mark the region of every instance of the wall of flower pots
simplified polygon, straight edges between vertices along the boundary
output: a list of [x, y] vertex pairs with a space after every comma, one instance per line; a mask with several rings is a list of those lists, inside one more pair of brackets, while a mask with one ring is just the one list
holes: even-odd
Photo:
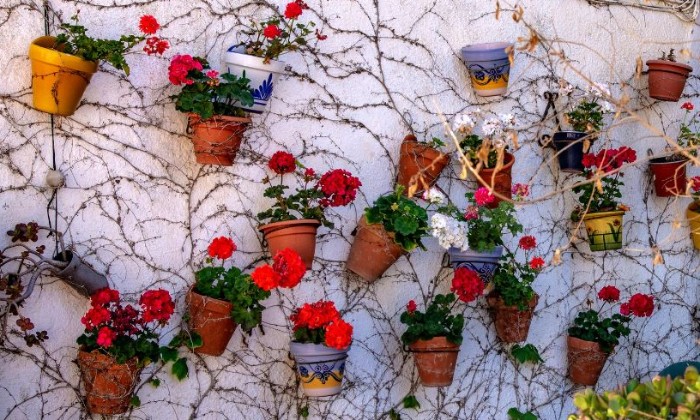
[[[587, 386], [604, 391], [633, 378], [649, 379], [672, 363], [699, 359], [700, 204], [700, 166], [694, 153], [700, 143], [694, 116], [700, 106], [695, 25], [669, 13], [615, 5], [594, 7], [584, 0], [566, 0], [557, 8], [536, 0], [466, 4], [445, 0], [328, 1], [121, 1], [117, 3], [12, 0], [0, 6], [1, 66], [5, 80], [0, 89], [0, 218], [4, 227], [0, 248], [0, 415], [9, 418], [71, 418], [103, 413], [137, 417], [210, 418], [507, 418], [510, 408], [557, 420], [577, 411], [572, 397]], [[83, 25], [94, 38], [122, 39], [133, 52], [103, 59], [97, 68], [54, 50], [61, 24]], [[600, 306], [616, 324], [597, 336], [586, 320]], [[143, 337], [136, 361], [120, 334]], [[127, 398], [106, 398], [102, 374]], [[288, 21], [301, 24], [291, 38], [284, 32]], [[574, 361], [595, 365], [593, 376]], [[122, 367], [105, 368], [111, 354]], [[290, 50], [277, 58], [275, 47]], [[287, 44], [297, 36], [309, 41]]]

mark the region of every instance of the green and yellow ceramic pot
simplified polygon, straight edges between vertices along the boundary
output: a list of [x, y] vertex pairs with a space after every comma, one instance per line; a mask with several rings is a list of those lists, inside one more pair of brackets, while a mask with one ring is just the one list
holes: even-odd
[[318, 344], [291, 342], [290, 351], [296, 362], [298, 376], [305, 394], [309, 397], [325, 397], [335, 395], [341, 392], [348, 349], [340, 350], [334, 349], [322, 344]]
[[583, 216], [583, 220], [586, 227], [590, 247], [591, 251], [599, 251], [616, 250], [622, 248], [622, 235], [624, 211], [609, 211], [607, 212], [597, 212], [589, 213]]
[[700, 202], [694, 200], [688, 207], [686, 213], [689, 222], [691, 239], [693, 243], [695, 249], [700, 250]]

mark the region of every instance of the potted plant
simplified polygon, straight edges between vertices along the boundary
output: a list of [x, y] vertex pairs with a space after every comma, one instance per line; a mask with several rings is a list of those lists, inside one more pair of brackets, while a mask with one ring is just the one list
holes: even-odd
[[[610, 97], [610, 91], [607, 85], [593, 82], [589, 87], [587, 91], [578, 99], [578, 103], [564, 114], [566, 122], [571, 126], [572, 130], [560, 131], [555, 132], [552, 141], [557, 152], [557, 156], [560, 168], [563, 172], [580, 173], [584, 170], [582, 162], [583, 155], [588, 152], [591, 144], [598, 136], [603, 124], [604, 114], [612, 112], [614, 108], [612, 104], [604, 99]], [[559, 95], [563, 97], [571, 97], [575, 88], [562, 80]]]
[[355, 239], [351, 247], [347, 262], [347, 269], [355, 273], [367, 281], [371, 282], [382, 276], [385, 271], [404, 253], [409, 252], [418, 247], [425, 249], [421, 241], [421, 237], [428, 235], [428, 212], [405, 196], [403, 186], [397, 186], [395, 192], [378, 198], [371, 207], [367, 207], [357, 226]]
[[569, 377], [575, 384], [591, 386], [595, 385], [609, 355], [619, 343], [620, 337], [627, 337], [631, 331], [628, 327], [632, 315], [638, 317], [649, 317], [654, 312], [654, 300], [652, 296], [638, 293], [632, 296], [628, 302], [621, 304], [619, 312], [607, 317], [602, 318], [602, 313], [605, 303], [617, 303], [620, 299], [620, 291], [612, 285], [602, 287], [597, 296], [603, 303], [598, 311], [591, 309], [579, 312], [572, 326], [568, 329], [567, 350], [569, 369]]
[[497, 117], [485, 118], [481, 128], [482, 136], [475, 134], [476, 118], [482, 115], [481, 110], [477, 108], [466, 113], [458, 115], [453, 123], [452, 134], [460, 146], [459, 159], [464, 168], [461, 178], [466, 178], [467, 174], [477, 172], [477, 183], [481, 186], [489, 188], [495, 195], [495, 200], [490, 203], [490, 207], [496, 207], [502, 199], [511, 199], [512, 177], [512, 168], [516, 158], [509, 152], [511, 142], [517, 149], [517, 137], [515, 129], [516, 121], [512, 114], [502, 114]]
[[461, 55], [467, 66], [473, 87], [477, 95], [482, 96], [492, 96], [505, 95], [507, 91], [510, 69], [514, 47], [512, 43], [500, 42], [486, 43], [468, 45], [460, 49]]
[[43, 36], [36, 39], [30, 44], [29, 55], [32, 65], [33, 108], [55, 115], [69, 116], [74, 113], [92, 76], [97, 70], [100, 61], [106, 61], [118, 70], [123, 70], [128, 77], [130, 70], [124, 56], [134, 47], [145, 40], [146, 44], [144, 51], [148, 54], [163, 54], [169, 47], [168, 42], [154, 35], [160, 26], [153, 16], [145, 15], [140, 18], [139, 28], [144, 35], [123, 35], [117, 40], [94, 39], [88, 36], [86, 28], [80, 25], [77, 15], [72, 18], [73, 24], [66, 23], [61, 25], [62, 32], [56, 36]]
[[687, 121], [689, 113], [695, 108], [691, 102], [686, 102], [680, 107], [685, 110], [685, 114], [676, 143], [675, 147], [667, 146], [667, 149], [675, 150], [670, 154], [659, 158], [651, 159], [649, 163], [649, 167], [653, 175], [655, 194], [660, 197], [669, 197], [685, 194], [687, 186], [686, 169], [689, 161], [688, 156], [697, 156], [697, 150], [700, 145], [700, 135], [696, 132], [697, 116], [694, 115]]
[[622, 248], [623, 240], [623, 217], [628, 207], [617, 202], [622, 196], [620, 189], [623, 184], [621, 168], [624, 164], [636, 162], [636, 151], [624, 146], [619, 149], [603, 149], [596, 154], [590, 153], [584, 155], [583, 160], [584, 169], [583, 174], [588, 181], [573, 188], [573, 193], [580, 194], [579, 199], [580, 205], [572, 213], [572, 221], [577, 222], [582, 219], [586, 227], [590, 249], [594, 251], [616, 250]]
[[[239, 269], [233, 266], [227, 269], [223, 265], [225, 260], [231, 257], [237, 247], [231, 238], [221, 236], [214, 239], [208, 247], [208, 257], [206, 261], [208, 265], [195, 272], [196, 282], [187, 294], [188, 318], [189, 328], [202, 339], [202, 345], [193, 349], [197, 353], [219, 356], [224, 352], [238, 324], [248, 334], [261, 323], [264, 307], [260, 302], [270, 296], [271, 290], [277, 287], [291, 288], [299, 284], [306, 271], [303, 261], [295, 251], [287, 249], [277, 252], [274, 257], [274, 264], [258, 267], [251, 275], [245, 274]], [[213, 266], [214, 259], [221, 259], [221, 266]]]
[[229, 74], [220, 75], [216, 70], [210, 69], [206, 59], [187, 55], [174, 55], [168, 69], [170, 82], [176, 86], [182, 86], [180, 93], [174, 96], [176, 109], [188, 114], [188, 128], [194, 147], [196, 161], [201, 164], [211, 164], [225, 166], [231, 166], [240, 147], [244, 133], [251, 121], [242, 107], [252, 104], [253, 99], [249, 89], [249, 79]]
[[78, 363], [85, 388], [88, 411], [93, 414], [113, 415], [126, 412], [131, 402], [135, 386], [138, 385], [140, 373], [144, 366], [152, 362], [174, 362], [172, 372], [179, 380], [187, 376], [187, 367], [185, 358], [178, 359], [174, 339], [169, 346], [160, 346], [156, 328], [166, 326], [174, 311], [174, 304], [169, 293], [163, 289], [145, 291], [141, 296], [137, 308], [129, 304], [124, 305], [117, 290], [105, 288], [92, 295], [90, 308], [81, 320], [85, 328], [84, 333], [76, 340], [80, 347], [78, 353]]
[[430, 188], [434, 185], [442, 171], [449, 162], [450, 158], [438, 149], [446, 144], [438, 138], [434, 136], [431, 141], [423, 143], [418, 141], [414, 135], [407, 135], [402, 142], [400, 149], [400, 156], [397, 183], [403, 186], [408, 196], [414, 196], [422, 193]]
[[313, 49], [309, 46], [309, 39], [314, 37], [321, 41], [328, 38], [317, 30], [313, 31], [315, 22], [303, 23], [299, 22], [299, 18], [308, 7], [302, 0], [296, 0], [287, 4], [283, 14], [271, 17], [261, 22], [251, 21], [250, 28], [240, 32], [242, 38], [239, 43], [230, 47], [225, 54], [224, 60], [227, 72], [240, 77], [245, 77], [251, 79], [251, 90], [254, 100], [253, 104], [244, 104], [245, 110], [255, 113], [263, 113], [271, 96], [279, 75], [284, 72], [285, 64], [278, 60], [279, 56], [288, 52]]
[[452, 293], [436, 295], [427, 307], [424, 313], [417, 310], [417, 304], [412, 300], [407, 304], [406, 309], [400, 316], [400, 321], [408, 327], [401, 337], [403, 344], [413, 353], [421, 382], [425, 387], [438, 387], [449, 386], [452, 382], [460, 345], [463, 340], [464, 317], [462, 313], [454, 313], [455, 305], [460, 301], [468, 303], [473, 301], [483, 294], [484, 284], [478, 274], [472, 270], [465, 268], [460, 268], [455, 271], [451, 289]]
[[296, 363], [298, 376], [305, 394], [309, 397], [323, 397], [335, 395], [341, 392], [346, 360], [352, 341], [353, 328], [351, 324], [343, 320], [333, 302], [321, 300], [312, 304], [307, 303], [300, 307], [295, 309], [290, 318], [293, 323], [293, 339], [290, 345], [290, 351]]
[[690, 181], [690, 189], [693, 200], [689, 205], [686, 211], [686, 215], [688, 219], [691, 232], [691, 239], [695, 249], [700, 250], [700, 176], [695, 176]]
[[507, 343], [524, 342], [527, 338], [534, 310], [537, 305], [539, 297], [532, 287], [532, 283], [545, 265], [544, 260], [538, 256], [531, 255], [537, 244], [534, 236], [526, 235], [519, 238], [518, 247], [525, 255], [525, 263], [519, 262], [514, 253], [508, 251], [497, 266], [492, 280], [493, 289], [487, 296], [487, 302], [493, 315], [497, 336], [502, 342]]
[[682, 94], [684, 88], [688, 77], [693, 68], [685, 64], [677, 63], [673, 48], [668, 55], [664, 52], [659, 60], [648, 60], [646, 63], [648, 67], [648, 75], [649, 95], [653, 98], [665, 101], [677, 102]]
[[[454, 268], [467, 267], [477, 272], [485, 282], [490, 281], [503, 253], [503, 236], [507, 233], [515, 235], [522, 231], [522, 227], [515, 217], [515, 208], [513, 203], [502, 201], [494, 208], [489, 207], [496, 199], [485, 187], [481, 187], [474, 193], [465, 193], [469, 204], [466, 211], [460, 211], [452, 204], [438, 208], [437, 212], [432, 216], [430, 221], [431, 235], [437, 238], [440, 245], [448, 251], [449, 262]], [[524, 192], [516, 190], [516, 195]], [[521, 184], [517, 184], [517, 188], [521, 188]]]
[[612, 391], [605, 391], [599, 394], [590, 388], [578, 393], [574, 397], [574, 404], [578, 409], [578, 413], [569, 415], [568, 420], [611, 419], [643, 420], [654, 419], [664, 419], [691, 420], [700, 418], [700, 405], [697, 400], [700, 392], [700, 376], [696, 367], [688, 367], [682, 375], [674, 378], [661, 376], [654, 377], [651, 381], [641, 383], [634, 379]]
[[[257, 217], [261, 224], [260, 229], [272, 255], [279, 250], [289, 247], [295, 250], [302, 258], [308, 269], [312, 268], [315, 252], [317, 228], [322, 225], [332, 229], [333, 225], [325, 216], [324, 212], [327, 208], [345, 206], [353, 202], [362, 183], [348, 171], [341, 169], [332, 169], [319, 177], [312, 168], [305, 168], [301, 163], [297, 162], [292, 154], [284, 151], [278, 151], [269, 159], [268, 166], [276, 175], [274, 178], [266, 177], [262, 181], [268, 185], [263, 196], [276, 200], [268, 210], [258, 213]], [[294, 194], [284, 195], [290, 187], [284, 184], [285, 174], [296, 175], [302, 185]]]

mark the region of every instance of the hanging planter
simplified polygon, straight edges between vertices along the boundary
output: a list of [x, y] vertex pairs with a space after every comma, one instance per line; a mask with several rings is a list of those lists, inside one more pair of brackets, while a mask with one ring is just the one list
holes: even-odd
[[479, 176], [483, 181], [479, 180], [477, 181], [479, 185], [494, 190], [495, 199], [487, 205], [490, 208], [496, 208], [501, 201], [503, 201], [496, 193], [510, 199], [512, 198], [512, 169], [515, 159], [513, 155], [508, 152], [504, 152], [503, 165], [500, 169], [492, 168], [483, 168], [478, 172]]
[[209, 164], [225, 166], [232, 166], [241, 143], [246, 129], [251, 122], [251, 118], [236, 117], [217, 115], [207, 119], [203, 120], [195, 114], [190, 114], [188, 122], [197, 163], [202, 164]]
[[447, 250], [448, 262], [453, 269], [463, 268], [468, 268], [478, 273], [482, 280], [487, 283], [491, 281], [500, 259], [503, 254], [503, 246], [498, 246], [489, 252], [480, 252], [468, 249], [463, 251], [457, 248], [452, 247]]
[[228, 49], [224, 56], [224, 66], [228, 73], [241, 77], [244, 76], [250, 80], [251, 91], [254, 102], [252, 106], [242, 106], [246, 111], [258, 114], [264, 112], [273, 93], [274, 87], [277, 86], [279, 75], [284, 74], [285, 65], [282, 61], [270, 60], [267, 64], [263, 58], [245, 54], [243, 48], [235, 45]]
[[552, 142], [557, 152], [557, 157], [561, 171], [571, 173], [578, 173], [582, 172], [584, 168], [582, 162], [584, 151], [584, 143], [583, 139], [587, 136], [587, 133], [578, 131], [559, 131], [554, 133]]
[[526, 309], [522, 310], [517, 306], [507, 306], [501, 297], [496, 293], [492, 292], [487, 297], [487, 301], [494, 320], [497, 336], [501, 342], [508, 343], [526, 342], [529, 331], [534, 311], [540, 297], [536, 293], [528, 304]]
[[363, 216], [358, 223], [357, 232], [348, 257], [346, 265], [347, 269], [353, 272], [369, 282], [372, 282], [381, 277], [387, 269], [393, 265], [405, 252], [403, 248], [395, 242], [391, 234], [385, 230], [384, 226], [380, 223], [368, 224], [365, 216]]
[[686, 167], [688, 163], [688, 159], [669, 156], [650, 160], [649, 165], [650, 170], [653, 176], [655, 193], [660, 197], [671, 197], [685, 194], [687, 184], [686, 171]]
[[137, 359], [133, 358], [122, 364], [118, 364], [115, 359], [96, 350], [91, 352], [79, 350], [78, 355], [78, 363], [85, 388], [88, 411], [92, 414], [112, 415], [124, 413], [128, 410], [135, 388], [138, 383], [142, 368], [138, 366]]
[[700, 203], [696, 201], [691, 203], [690, 203], [686, 211], [686, 215], [689, 222], [690, 232], [690, 236], [695, 249], [700, 250]]
[[648, 75], [649, 95], [653, 98], [665, 101], [677, 102], [680, 98], [684, 89], [688, 77], [693, 68], [690, 66], [675, 62], [675, 57], [672, 49], [667, 57], [665, 53], [661, 59], [647, 61], [648, 71]]
[[567, 351], [569, 370], [569, 376], [572, 382], [579, 385], [594, 386], [597, 382], [604, 366], [610, 354], [603, 351], [599, 343], [580, 339], [575, 337], [567, 336]]
[[202, 345], [194, 348], [195, 353], [217, 356], [223, 354], [237, 326], [231, 316], [233, 305], [227, 301], [213, 298], [196, 293], [194, 290], [190, 289], [186, 296], [189, 318], [188, 323], [191, 330], [199, 335], [202, 339]]
[[291, 342], [290, 347], [290, 351], [296, 362], [297, 372], [304, 394], [309, 397], [325, 397], [339, 394], [342, 389], [342, 382], [344, 375], [347, 356], [349, 349], [339, 350], [329, 347], [323, 344], [316, 344]]
[[52, 260], [62, 263], [67, 263], [66, 267], [53, 272], [55, 276], [64, 281], [80, 293], [89, 297], [97, 291], [109, 286], [106, 276], [97, 272], [85, 263], [76, 255], [72, 251], [63, 250], [65, 251], [57, 253]]
[[592, 251], [604, 251], [621, 249], [623, 244], [623, 236], [622, 232], [624, 211], [609, 211], [605, 212], [599, 212], [589, 213], [583, 216], [583, 220], [586, 227], [590, 249]]
[[307, 268], [311, 270], [315, 254], [317, 228], [322, 224], [318, 220], [312, 219], [302, 219], [271, 223], [260, 226], [258, 230], [263, 233], [270, 254], [274, 255], [279, 251], [286, 248], [290, 248], [299, 253]]
[[513, 44], [507, 43], [484, 43], [464, 46], [460, 51], [463, 59], [466, 63], [475, 93], [480, 96], [490, 96], [505, 95], [507, 91], [510, 67], [509, 51], [513, 50]]
[[403, 186], [407, 192], [412, 190], [412, 186], [415, 190], [414, 195], [418, 195], [427, 190], [434, 185], [442, 171], [449, 162], [450, 158], [435, 148], [425, 143], [419, 143], [414, 135], [409, 135], [404, 138], [400, 148], [400, 156], [397, 183]]
[[457, 359], [459, 351], [459, 345], [449, 342], [445, 336], [440, 337], [435, 337], [429, 340], [418, 340], [409, 345], [410, 352], [414, 353], [415, 361], [421, 382], [426, 387], [441, 387], [448, 386], [452, 384]]

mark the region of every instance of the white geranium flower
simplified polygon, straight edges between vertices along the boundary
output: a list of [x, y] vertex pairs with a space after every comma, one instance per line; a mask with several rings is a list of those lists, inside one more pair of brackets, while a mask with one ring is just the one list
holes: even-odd
[[498, 137], [502, 136], [503, 132], [501, 121], [497, 118], [490, 118], [485, 120], [482, 127], [482, 131], [485, 136]]
[[476, 124], [476, 123], [470, 114], [460, 114], [457, 115], [453, 124], [453, 130], [462, 133], [468, 133], [472, 131]]
[[467, 237], [467, 224], [445, 215], [437, 213], [432, 216], [430, 221], [431, 229], [431, 235], [437, 239], [441, 247], [448, 249], [452, 247], [456, 247], [466, 251]]
[[598, 98], [609, 97], [611, 94], [610, 90], [607, 84], [598, 83], [594, 82], [589, 88], [589, 94], [593, 96]]
[[514, 128], [516, 124], [516, 120], [514, 115], [512, 114], [500, 114], [500, 119], [506, 130]]
[[436, 188], [431, 188], [424, 192], [422, 198], [432, 204], [441, 205], [445, 204], [446, 200], [446, 196], [440, 191]]
[[601, 110], [605, 113], [609, 113], [614, 111], [615, 109], [615, 107], [610, 102], [606, 101], [602, 101], [600, 102]]

